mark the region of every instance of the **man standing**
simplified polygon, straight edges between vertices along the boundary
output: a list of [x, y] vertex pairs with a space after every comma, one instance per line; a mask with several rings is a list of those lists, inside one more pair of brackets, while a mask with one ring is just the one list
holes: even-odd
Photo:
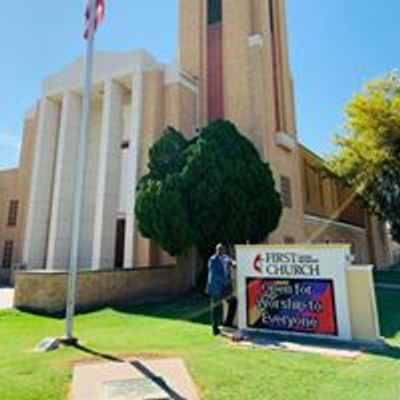
[[219, 326], [222, 324], [222, 317], [223, 311], [222, 302], [225, 301], [228, 303], [228, 311], [226, 319], [223, 325], [232, 327], [236, 312], [237, 301], [232, 292], [231, 273], [230, 268], [236, 265], [235, 261], [227, 256], [225, 248], [223, 244], [218, 244], [216, 247], [216, 253], [208, 260], [208, 275], [206, 292], [210, 297], [210, 311], [213, 334], [217, 336], [220, 332]]

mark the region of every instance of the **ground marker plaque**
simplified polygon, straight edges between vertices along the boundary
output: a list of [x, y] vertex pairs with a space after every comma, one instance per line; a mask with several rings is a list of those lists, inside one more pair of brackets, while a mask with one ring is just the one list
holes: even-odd
[[119, 380], [104, 382], [101, 387], [101, 400], [173, 400], [166, 392], [150, 379], [146, 378], [135, 378], [137, 379]]

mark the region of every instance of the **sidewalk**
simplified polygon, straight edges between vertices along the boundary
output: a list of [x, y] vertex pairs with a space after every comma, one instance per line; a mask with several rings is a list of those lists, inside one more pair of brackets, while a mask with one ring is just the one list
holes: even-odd
[[0, 287], [0, 310], [12, 308], [13, 304], [14, 290], [13, 288], [5, 287]]
[[199, 400], [197, 390], [187, 370], [184, 362], [180, 359], [137, 359], [131, 360], [115, 359], [114, 361], [78, 364], [74, 368], [70, 400], [140, 400], [148, 399], [161, 400]]

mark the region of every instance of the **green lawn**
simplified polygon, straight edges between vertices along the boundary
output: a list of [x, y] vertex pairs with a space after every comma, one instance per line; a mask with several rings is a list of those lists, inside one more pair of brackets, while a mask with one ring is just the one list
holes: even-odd
[[[184, 358], [193, 377], [202, 392], [204, 399], [227, 400], [292, 400], [395, 400], [400, 399], [400, 292], [381, 290], [378, 295], [382, 322], [382, 332], [394, 348], [380, 354], [369, 354], [355, 361], [341, 360], [312, 355], [307, 355], [265, 350], [253, 350], [234, 347], [220, 338], [214, 339], [207, 324], [207, 305], [204, 300], [189, 298], [178, 301], [156, 305], [138, 306], [121, 309], [108, 309], [79, 316], [76, 321], [77, 332], [82, 344], [90, 350], [116, 356], [153, 354], [179, 356]], [[15, 311], [2, 311], [0, 315], [0, 400], [65, 400], [72, 373], [72, 363], [84, 359], [96, 359], [95, 355], [81, 350], [64, 348], [48, 354], [34, 354], [31, 350], [39, 340], [46, 336], [56, 336], [62, 333], [64, 321]]]

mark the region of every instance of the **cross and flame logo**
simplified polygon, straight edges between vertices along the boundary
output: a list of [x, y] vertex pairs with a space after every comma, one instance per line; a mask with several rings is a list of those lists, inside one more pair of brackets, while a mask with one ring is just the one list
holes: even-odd
[[253, 268], [258, 274], [262, 274], [262, 265], [263, 259], [261, 254], [258, 254], [253, 261]]

